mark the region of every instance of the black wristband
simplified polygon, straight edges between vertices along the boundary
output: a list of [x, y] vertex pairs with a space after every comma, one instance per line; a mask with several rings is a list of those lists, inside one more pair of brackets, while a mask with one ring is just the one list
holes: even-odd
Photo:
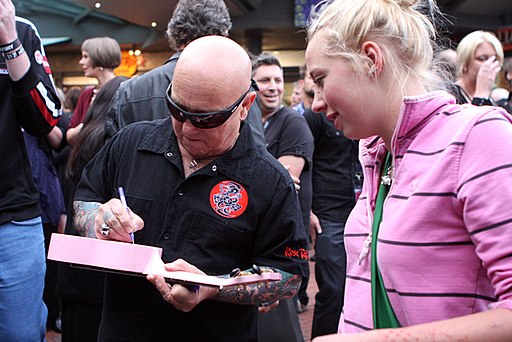
[[7, 60], [11, 60], [22, 55], [25, 51], [22, 45], [19, 49], [13, 52], [7, 53], [2, 53], [3, 57]]
[[8, 44], [0, 46], [0, 53], [8, 53], [13, 51], [23, 44], [21, 42], [18, 37], [17, 39]]
[[474, 105], [479, 106], [488, 105], [492, 106], [492, 102], [487, 98], [474, 97], [471, 103]]

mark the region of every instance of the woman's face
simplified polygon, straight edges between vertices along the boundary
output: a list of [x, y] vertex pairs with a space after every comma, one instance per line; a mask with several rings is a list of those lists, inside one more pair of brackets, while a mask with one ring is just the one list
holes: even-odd
[[92, 61], [87, 51], [83, 50], [82, 51], [82, 56], [79, 62], [81, 66], [84, 73], [84, 76], [89, 77], [96, 77], [97, 73], [97, 68], [92, 66], [93, 65]]
[[354, 139], [365, 138], [378, 133], [374, 130], [377, 121], [373, 119], [374, 107], [371, 103], [372, 97], [369, 77], [356, 73], [350, 63], [342, 58], [326, 56], [322, 53], [322, 49], [324, 37], [322, 31], [315, 34], [309, 43], [306, 52], [307, 69], [315, 84], [315, 93], [312, 110], [316, 112], [325, 112], [328, 119], [333, 122], [337, 129], [342, 130], [345, 136]]
[[497, 59], [497, 55], [493, 45], [487, 42], [482, 42], [484, 43], [479, 44], [476, 49], [473, 58], [471, 58], [467, 66], [466, 72], [467, 78], [476, 84], [477, 75], [483, 63], [493, 56]]

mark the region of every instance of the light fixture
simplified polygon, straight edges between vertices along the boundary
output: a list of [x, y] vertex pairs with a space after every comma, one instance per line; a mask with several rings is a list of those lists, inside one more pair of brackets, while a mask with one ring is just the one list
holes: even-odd
[[101, 7], [101, 3], [100, 2], [96, 2], [94, 6], [95, 6], [95, 8], [99, 9]]
[[154, 21], [152, 22], [151, 23], [151, 27], [156, 27], [157, 25], [158, 24]]
[[140, 49], [138, 48], [136, 44], [133, 44], [131, 49], [128, 51], [129, 55], [134, 56], [140, 56], [142, 53]]

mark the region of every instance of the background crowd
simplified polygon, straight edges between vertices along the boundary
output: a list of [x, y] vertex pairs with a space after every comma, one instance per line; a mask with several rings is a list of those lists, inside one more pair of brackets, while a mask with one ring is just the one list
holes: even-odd
[[[512, 257], [509, 213], [501, 207], [512, 194], [507, 185], [512, 163], [507, 142], [512, 143], [512, 61], [493, 32], [474, 30], [449, 48], [437, 45], [433, 20], [417, 8], [427, 5], [431, 14], [439, 12], [435, 3], [429, 0], [365, 1], [335, 0], [321, 8], [308, 29], [306, 60], [289, 96], [285, 96], [284, 71], [278, 56], [265, 52], [254, 57], [229, 38], [231, 19], [223, 0], [180, 0], [169, 21], [166, 34], [172, 54], [164, 65], [131, 79], [113, 74], [121, 62], [121, 46], [111, 37], [93, 37], [82, 42], [80, 63], [85, 76], [98, 80], [95, 86], [62, 90], [55, 87], [36, 27], [16, 14], [11, 0], [0, 0], [0, 86], [4, 89], [1, 103], [5, 145], [0, 210], [0, 267], [0, 341], [43, 341], [46, 331], [60, 332], [62, 341], [164, 340], [169, 332], [185, 340], [217, 340], [302, 341], [319, 337], [317, 341], [423, 340], [446, 333], [446, 342], [454, 339], [506, 341], [512, 334]], [[126, 241], [133, 232], [137, 243], [162, 246], [167, 269], [222, 275], [237, 267], [252, 273], [255, 263], [282, 274], [284, 280], [273, 285], [194, 291], [180, 285], [169, 286], [156, 274], [142, 280], [72, 267], [44, 259], [52, 233], [79, 235], [108, 240]], [[200, 204], [226, 178], [238, 196], [253, 196], [227, 219], [211, 214], [210, 203]], [[308, 306], [309, 261], [313, 261], [317, 291], [314, 302], [311, 336], [304, 336], [298, 318]], [[115, 189], [122, 184], [127, 189], [130, 211], [122, 210]], [[284, 247], [303, 252], [302, 257], [282, 257]], [[499, 76], [508, 82], [509, 89], [496, 86]], [[214, 314], [223, 322], [213, 324], [207, 319]], [[161, 175], [143, 180], [142, 172]], [[106, 235], [101, 232], [102, 223], [110, 228]]]

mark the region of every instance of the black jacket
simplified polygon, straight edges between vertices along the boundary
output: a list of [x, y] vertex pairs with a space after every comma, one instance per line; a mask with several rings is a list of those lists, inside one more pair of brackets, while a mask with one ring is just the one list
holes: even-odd
[[46, 136], [56, 124], [61, 114], [61, 105], [55, 92], [51, 72], [41, 41], [34, 25], [25, 19], [16, 17], [16, 25], [18, 36], [32, 64], [26, 74], [19, 80], [14, 82], [10, 78], [5, 59], [0, 54], [0, 120], [0, 159], [2, 163], [0, 170], [0, 224], [15, 220], [24, 220], [33, 218], [41, 214], [38, 205], [39, 194], [33, 179], [23, 136], [22, 129], [34, 136]]
[[[173, 78], [175, 67], [181, 52], [177, 52], [161, 66], [122, 83], [120, 87], [115, 93], [113, 103], [109, 111], [106, 127], [106, 131], [107, 139], [111, 137], [122, 128], [132, 123], [139, 121], [162, 119], [169, 117], [170, 113], [165, 102], [165, 93]], [[251, 128], [256, 142], [263, 146], [264, 144], [264, 137], [260, 110], [256, 103], [250, 109], [246, 121]]]
[[[252, 264], [272, 266], [293, 274], [308, 275], [307, 246], [299, 206], [292, 179], [284, 167], [263, 148], [256, 145], [247, 125], [243, 125], [238, 140], [232, 149], [185, 179], [177, 139], [172, 130], [170, 119], [132, 124], [113, 137], [85, 168], [75, 197], [77, 201], [105, 202], [118, 195], [116, 189], [123, 185], [129, 208], [144, 220], [145, 228], [135, 233], [135, 243], [163, 247], [162, 259], [167, 263], [181, 257], [211, 275], [227, 274], [236, 267], [247, 270]], [[142, 277], [113, 274], [106, 274], [104, 305], [99, 341], [125, 340], [136, 341], [245, 341], [256, 339], [257, 306], [232, 304], [213, 300], [204, 301], [188, 313], [181, 312], [164, 301], [151, 283]]]

